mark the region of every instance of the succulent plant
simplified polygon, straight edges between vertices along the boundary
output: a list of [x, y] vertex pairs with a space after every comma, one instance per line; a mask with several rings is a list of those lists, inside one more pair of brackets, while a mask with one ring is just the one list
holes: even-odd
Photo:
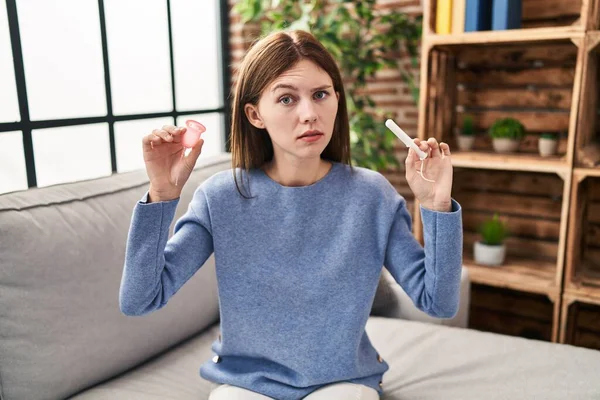
[[483, 240], [483, 243], [489, 245], [501, 245], [509, 234], [508, 229], [505, 223], [499, 219], [498, 215], [496, 212], [493, 217], [488, 219], [483, 222], [480, 228], [480, 232]]

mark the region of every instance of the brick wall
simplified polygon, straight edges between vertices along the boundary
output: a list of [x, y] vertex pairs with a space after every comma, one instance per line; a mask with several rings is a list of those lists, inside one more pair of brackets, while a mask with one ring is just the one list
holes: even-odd
[[[381, 109], [392, 112], [395, 119], [409, 135], [416, 136], [417, 132], [418, 109], [410, 93], [410, 89], [403, 81], [399, 72], [391, 69], [387, 69], [378, 72], [375, 79], [369, 81], [366, 90]], [[230, 20], [231, 75], [232, 83], [236, 81], [237, 68], [245, 51], [258, 34], [258, 28], [254, 26], [242, 25], [239, 15], [231, 10], [235, 0], [230, 0]], [[412, 16], [422, 15], [421, 0], [378, 0], [377, 9], [395, 9], [400, 10]], [[404, 172], [400, 171], [381, 171], [407, 200], [412, 203], [413, 196], [405, 181]], [[406, 154], [406, 147], [398, 140], [395, 152], [399, 161], [403, 164]], [[397, 54], [405, 68], [410, 68], [410, 60], [405, 54]], [[418, 80], [418, 66], [414, 73]]]

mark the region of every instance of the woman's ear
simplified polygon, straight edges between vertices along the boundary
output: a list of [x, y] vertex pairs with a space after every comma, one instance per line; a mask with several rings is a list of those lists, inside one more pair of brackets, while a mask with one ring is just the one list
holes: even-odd
[[259, 129], [264, 129], [265, 127], [264, 123], [262, 119], [259, 114], [257, 106], [253, 105], [254, 104], [247, 103], [244, 107], [244, 111], [250, 123], [255, 127]]
[[336, 93], [337, 100], [339, 101], [340, 95], [338, 91], [334, 92]]

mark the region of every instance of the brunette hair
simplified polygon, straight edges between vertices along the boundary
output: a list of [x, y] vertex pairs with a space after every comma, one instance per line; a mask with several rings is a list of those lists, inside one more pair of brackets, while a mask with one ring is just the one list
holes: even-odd
[[243, 107], [249, 103], [257, 106], [261, 95], [268, 85], [283, 73], [292, 68], [301, 60], [310, 60], [328, 73], [333, 83], [333, 90], [339, 93], [339, 103], [331, 139], [320, 158], [351, 165], [349, 125], [345, 94], [341, 75], [336, 62], [327, 50], [312, 34], [299, 30], [294, 31], [277, 31], [257, 40], [246, 53], [239, 67], [232, 105], [231, 145], [232, 161], [235, 182], [238, 192], [245, 198], [251, 198], [244, 195], [240, 189], [235, 171], [238, 167], [241, 173], [253, 168], [260, 168], [264, 163], [273, 160], [273, 144], [266, 130], [254, 127], [247, 118]]

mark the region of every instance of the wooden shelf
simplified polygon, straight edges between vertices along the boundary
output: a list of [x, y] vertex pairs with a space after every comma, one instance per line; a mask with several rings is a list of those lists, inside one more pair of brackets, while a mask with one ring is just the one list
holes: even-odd
[[536, 155], [524, 154], [502, 154], [490, 152], [468, 152], [452, 151], [451, 155], [453, 166], [468, 168], [476, 168], [519, 171], [544, 172], [549, 173], [565, 174], [569, 171], [569, 167], [563, 157], [541, 157]]
[[564, 301], [565, 305], [569, 306], [568, 305], [576, 301], [585, 303], [594, 304], [600, 305], [600, 294], [598, 288], [570, 286], [565, 288], [563, 293]]
[[586, 298], [595, 298], [600, 301], [600, 271], [584, 270], [581, 274], [575, 277], [572, 282], [567, 282], [564, 290], [579, 297]]
[[600, 167], [598, 168], [575, 168], [574, 171], [574, 175], [582, 180], [587, 177], [600, 177]]
[[585, 33], [580, 26], [565, 26], [563, 27], [551, 27], [539, 28], [519, 29], [500, 31], [487, 31], [469, 32], [458, 34], [445, 34], [441, 35], [435, 34], [424, 35], [424, 42], [425, 46], [455, 45], [505, 43], [534, 42], [583, 38]]
[[504, 265], [495, 267], [476, 264], [471, 255], [464, 254], [463, 265], [468, 268], [470, 278], [472, 282], [491, 286], [504, 288], [547, 295], [554, 299], [558, 293], [559, 289], [555, 284], [556, 272], [556, 264], [537, 260], [531, 260], [514, 258], [508, 257]]

